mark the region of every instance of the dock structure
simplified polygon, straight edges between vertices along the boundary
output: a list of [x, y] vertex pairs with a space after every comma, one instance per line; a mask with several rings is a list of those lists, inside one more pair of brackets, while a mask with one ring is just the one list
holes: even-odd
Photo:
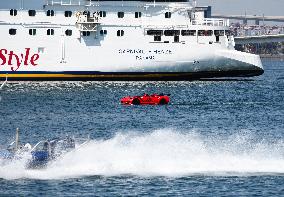
[[267, 16], [247, 15], [225, 15], [215, 14], [211, 16], [214, 18], [223, 18], [228, 19], [239, 20], [243, 21], [243, 24], [247, 24], [248, 21], [255, 21], [255, 24], [258, 25], [260, 24], [260, 21], [278, 22], [284, 22], [284, 16]]
[[260, 43], [258, 44], [267, 43], [284, 42], [284, 34], [279, 34], [277, 35], [266, 35], [248, 36], [241, 36], [235, 37], [235, 43], [238, 44], [247, 44], [249, 43], [251, 44]]

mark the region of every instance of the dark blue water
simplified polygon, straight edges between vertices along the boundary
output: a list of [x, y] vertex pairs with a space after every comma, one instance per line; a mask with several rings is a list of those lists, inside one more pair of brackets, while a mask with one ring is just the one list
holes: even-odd
[[[13, 139], [16, 128], [20, 129], [20, 141], [35, 143], [43, 139], [66, 136], [85, 137], [90, 136], [92, 140], [85, 146], [63, 157], [41, 170], [27, 170], [21, 161], [6, 165], [0, 164], [0, 195], [12, 195], [37, 196], [42, 195], [73, 196], [84, 195], [88, 196], [145, 195], [168, 195], [172, 196], [180, 195], [217, 196], [227, 195], [234, 196], [279, 196], [284, 194], [284, 62], [264, 60], [265, 74], [255, 78], [224, 81], [168, 82], [10, 82], [1, 90], [0, 113], [0, 145], [6, 145]], [[135, 95], [145, 93], [171, 93], [171, 103], [167, 106], [121, 106], [119, 102], [120, 98], [127, 95]]]

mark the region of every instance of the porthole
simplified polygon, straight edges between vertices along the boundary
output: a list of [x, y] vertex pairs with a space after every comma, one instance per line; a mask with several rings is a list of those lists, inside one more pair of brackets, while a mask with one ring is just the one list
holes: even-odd
[[29, 16], [35, 16], [36, 15], [36, 11], [34, 10], [29, 10], [28, 12]]
[[142, 14], [141, 12], [135, 12], [135, 18], [141, 18]]
[[55, 14], [54, 10], [47, 10], [46, 15], [49, 16], [54, 16]]
[[106, 11], [100, 11], [99, 13], [100, 17], [106, 17]]
[[171, 12], [166, 12], [165, 14], [165, 18], [171, 18]]
[[17, 30], [15, 29], [9, 29], [9, 34], [12, 35], [16, 35]]
[[72, 36], [72, 30], [69, 30], [69, 29], [65, 31], [65, 35], [68, 36]]
[[34, 35], [32, 36], [36, 35], [36, 29], [29, 29], [29, 35]]
[[122, 37], [120, 36], [124, 36], [124, 30], [118, 30], [117, 32], [117, 36]]
[[102, 35], [106, 35], [107, 34], [107, 30], [100, 30], [100, 34]]
[[84, 36], [90, 36], [90, 31], [83, 31], [82, 34]]
[[47, 35], [54, 35], [54, 29], [47, 29]]
[[16, 16], [17, 14], [17, 10], [15, 9], [11, 9], [10, 12], [11, 17], [12, 16]]
[[72, 11], [65, 11], [65, 17], [71, 17], [72, 15]]
[[124, 16], [124, 12], [118, 12], [118, 18], [123, 18]]

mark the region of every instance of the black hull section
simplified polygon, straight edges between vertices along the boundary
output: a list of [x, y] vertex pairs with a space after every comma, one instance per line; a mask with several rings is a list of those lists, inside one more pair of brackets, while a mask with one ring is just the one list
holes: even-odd
[[192, 72], [188, 72], [180, 73], [182, 72], [174, 73], [176, 72], [155, 73], [139, 72], [134, 73], [124, 72], [119, 73], [111, 72], [107, 73], [99, 72], [62, 72], [58, 73], [50, 72], [0, 72], [0, 79], [3, 80], [8, 76], [8, 81], [188, 81], [208, 79], [226, 78], [239, 77], [250, 77], [262, 75], [265, 71], [261, 69], [257, 69], [255, 70], [245, 70], [223, 71], [212, 71]]

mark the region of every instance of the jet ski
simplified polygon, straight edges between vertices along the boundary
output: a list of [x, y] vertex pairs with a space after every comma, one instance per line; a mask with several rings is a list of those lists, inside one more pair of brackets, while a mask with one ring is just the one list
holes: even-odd
[[70, 137], [67, 137], [63, 139], [58, 139], [46, 140], [38, 142], [31, 150], [30, 152], [31, 156], [31, 158], [28, 162], [26, 167], [29, 168], [39, 168], [46, 167], [46, 166], [49, 162], [54, 160], [61, 156], [62, 155], [71, 151], [75, 149], [76, 147], [75, 143], [75, 139]]
[[23, 145], [19, 143], [19, 133], [17, 128], [16, 135], [16, 140], [10, 144], [9, 144], [7, 148], [0, 150], [0, 160], [7, 162], [12, 162], [16, 160], [27, 159], [25, 164], [26, 168], [32, 169], [43, 168], [47, 166], [49, 162], [53, 161], [57, 159], [61, 156], [65, 154], [78, 148], [87, 142], [90, 138], [81, 140], [81, 143], [76, 143], [74, 138], [68, 136], [62, 139], [58, 138], [53, 139], [49, 140], [43, 140], [37, 143], [33, 147], [31, 144], [27, 143]]

